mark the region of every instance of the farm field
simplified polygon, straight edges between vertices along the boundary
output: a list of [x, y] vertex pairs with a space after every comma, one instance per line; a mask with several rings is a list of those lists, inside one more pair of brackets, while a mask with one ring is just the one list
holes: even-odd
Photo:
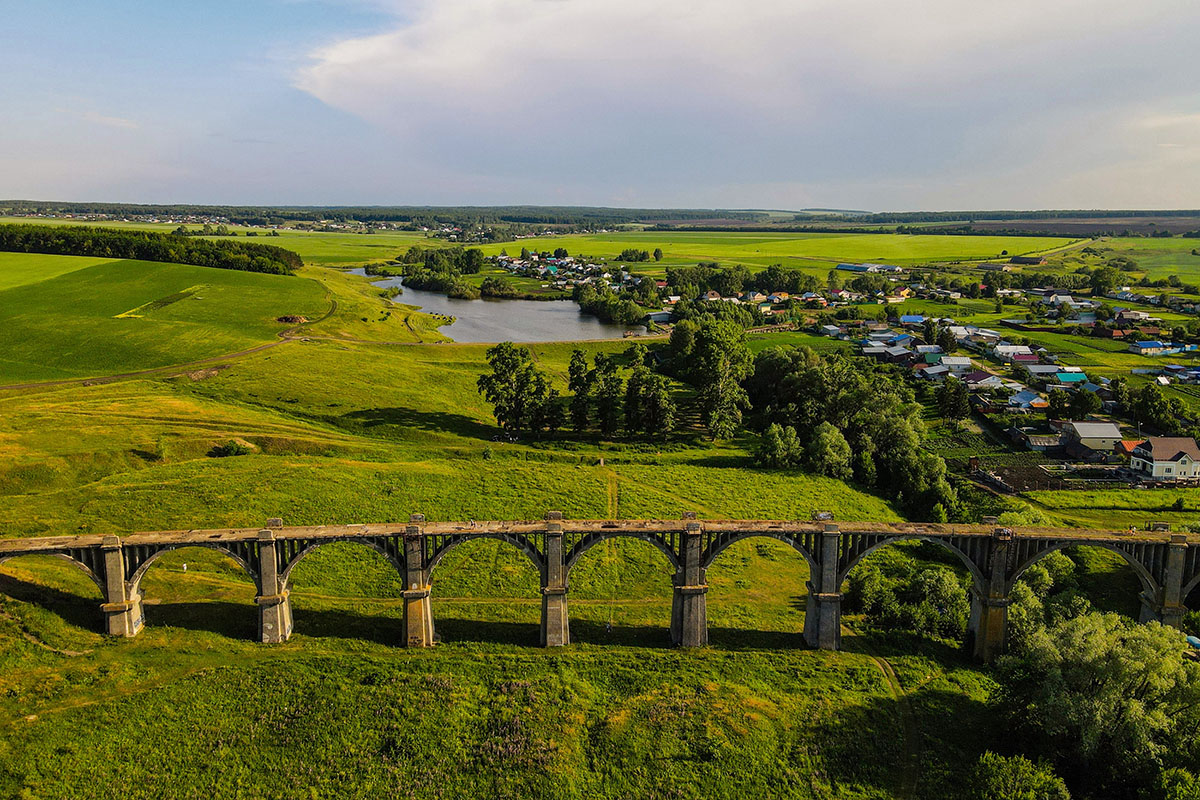
[[777, 263], [823, 273], [841, 261], [879, 262], [903, 265], [933, 262], [970, 262], [1001, 258], [1004, 251], [1011, 255], [1042, 253], [1070, 245], [1077, 240], [1051, 237], [1029, 237], [867, 234], [861, 233], [830, 234], [718, 233], [674, 231], [646, 231], [605, 234], [577, 235], [534, 238], [480, 247], [486, 255], [496, 255], [503, 251], [515, 256], [522, 247], [538, 250], [553, 250], [561, 246], [571, 253], [614, 259], [623, 249], [663, 250], [663, 261], [640, 263], [634, 266], [639, 273], [661, 275], [669, 265], [714, 261], [727, 265], [742, 264], [756, 270]]

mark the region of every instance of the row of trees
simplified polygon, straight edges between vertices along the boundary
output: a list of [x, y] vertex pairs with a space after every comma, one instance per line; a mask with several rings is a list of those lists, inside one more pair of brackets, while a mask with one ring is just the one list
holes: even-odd
[[666, 273], [667, 284], [673, 293], [685, 298], [694, 298], [709, 291], [715, 291], [724, 296], [734, 296], [744, 291], [751, 290], [769, 294], [781, 292], [796, 294], [816, 291], [821, 288], [820, 282], [814, 277], [798, 270], [788, 270], [777, 264], [754, 274], [746, 266], [721, 267], [717, 262], [703, 262], [694, 266], [668, 267]]
[[303, 265], [298, 254], [280, 247], [225, 239], [215, 240], [144, 231], [82, 226], [57, 226], [6, 224], [0, 226], [0, 251], [84, 256], [178, 263], [232, 270], [288, 275]]
[[[465, 249], [461, 247], [425, 247], [413, 244], [398, 260], [402, 265], [402, 273], [405, 278], [405, 284], [418, 289], [441, 292], [455, 298], [474, 299], [480, 297], [483, 291], [464, 279], [463, 275], [476, 274], [484, 268], [485, 260], [482, 251], [474, 248]], [[489, 287], [489, 293], [504, 292], [505, 288], [493, 282]], [[494, 296], [512, 296], [507, 294], [494, 294]]]
[[575, 431], [582, 434], [595, 427], [603, 438], [615, 438], [622, 430], [630, 437], [662, 438], [675, 430], [678, 413], [666, 378], [650, 370], [646, 364], [647, 351], [644, 345], [636, 344], [627, 351], [625, 360], [632, 366], [627, 379], [618, 357], [598, 352], [590, 365], [583, 350], [573, 350], [568, 371], [570, 398], [567, 403], [551, 385], [549, 377], [535, 366], [529, 349], [502, 342], [485, 353], [491, 371], [478, 378], [477, 387], [492, 406], [498, 423], [508, 434], [541, 436], [561, 428], [568, 416]]

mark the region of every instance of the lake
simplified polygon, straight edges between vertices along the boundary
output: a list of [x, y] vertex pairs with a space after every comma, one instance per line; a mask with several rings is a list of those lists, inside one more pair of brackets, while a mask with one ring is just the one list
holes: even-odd
[[[422, 311], [456, 317], [455, 321], [442, 331], [458, 343], [494, 343], [506, 341], [521, 343], [610, 339], [622, 339], [627, 330], [642, 336], [647, 332], [644, 326], [622, 326], [603, 323], [591, 316], [581, 314], [577, 305], [571, 301], [541, 301], [510, 299], [490, 299], [468, 300], [450, 298], [440, 293], [403, 287], [403, 293], [395, 298], [393, 302], [420, 307]], [[382, 288], [402, 286], [402, 278], [389, 278], [371, 282]], [[351, 271], [353, 275], [366, 275], [360, 268]]]

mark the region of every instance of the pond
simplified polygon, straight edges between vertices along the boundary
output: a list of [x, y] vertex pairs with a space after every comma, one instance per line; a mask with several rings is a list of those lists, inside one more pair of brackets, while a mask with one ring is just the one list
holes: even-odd
[[[440, 293], [403, 287], [403, 293], [395, 298], [393, 302], [420, 307], [423, 312], [455, 316], [455, 321], [448, 326], [442, 326], [442, 332], [460, 343], [494, 343], [506, 341], [521, 343], [618, 339], [625, 337], [627, 330], [635, 335], [643, 335], [647, 332], [644, 326], [623, 326], [603, 323], [595, 318], [581, 313], [574, 302], [561, 300], [545, 301], [510, 299], [490, 299], [468, 300], [450, 298]], [[401, 286], [401, 277], [373, 281], [373, 285], [383, 288]], [[366, 275], [360, 267], [350, 272], [357, 275]]]

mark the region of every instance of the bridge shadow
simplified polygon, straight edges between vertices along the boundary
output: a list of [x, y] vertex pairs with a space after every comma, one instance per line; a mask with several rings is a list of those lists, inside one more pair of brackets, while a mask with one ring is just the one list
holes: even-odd
[[98, 597], [90, 598], [40, 584], [21, 580], [6, 574], [0, 574], [0, 593], [18, 601], [35, 605], [57, 615], [70, 625], [96, 632], [102, 632], [104, 628], [104, 618], [99, 606], [103, 601]]
[[471, 417], [456, 413], [423, 411], [410, 408], [394, 407], [367, 409], [347, 413], [335, 418], [335, 422], [343, 427], [351, 427], [359, 429], [367, 429], [383, 426], [394, 426], [398, 428], [413, 428], [424, 431], [453, 433], [473, 438], [488, 439], [496, 433], [496, 428], [486, 425]]
[[167, 626], [187, 630], [208, 632], [229, 638], [253, 641], [258, 639], [258, 613], [255, 605], [222, 601], [205, 601], [201, 602], [166, 602], [144, 603], [145, 624], [147, 628]]

